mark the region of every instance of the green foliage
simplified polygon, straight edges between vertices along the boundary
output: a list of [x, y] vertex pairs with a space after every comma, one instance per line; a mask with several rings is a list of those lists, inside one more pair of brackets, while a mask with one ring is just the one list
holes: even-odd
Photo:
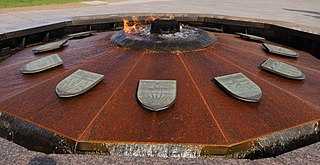
[[76, 2], [89, 1], [87, 0], [0, 0], [0, 8], [20, 7], [25, 6], [32, 6], [41, 5], [58, 4], [69, 3]]

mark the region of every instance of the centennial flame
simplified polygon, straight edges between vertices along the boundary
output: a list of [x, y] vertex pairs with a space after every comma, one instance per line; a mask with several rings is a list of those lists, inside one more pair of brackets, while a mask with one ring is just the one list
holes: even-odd
[[133, 19], [133, 22], [125, 19], [123, 19], [124, 27], [124, 31], [127, 33], [133, 33], [140, 32], [142, 29], [141, 25], [143, 25], [138, 21], [136, 20], [138, 19]]
[[151, 24], [152, 22], [158, 18], [160, 17], [158, 16], [149, 16], [149, 17], [145, 19], [145, 23]]
[[174, 20], [176, 18], [172, 15], [170, 15], [169, 18], [169, 20]]
[[[145, 24], [150, 24], [155, 20], [160, 17], [158, 16], [151, 16], [147, 18], [142, 22], [138, 21], [138, 18], [133, 18], [132, 21], [131, 21], [127, 19], [123, 19], [123, 24], [125, 33], [140, 33], [143, 29], [142, 25]], [[166, 19], [173, 20], [175, 17], [171, 15]]]

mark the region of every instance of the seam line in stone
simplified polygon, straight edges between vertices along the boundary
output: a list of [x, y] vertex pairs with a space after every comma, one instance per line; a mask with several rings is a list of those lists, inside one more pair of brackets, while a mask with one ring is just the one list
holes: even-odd
[[319, 106], [315, 105], [314, 105], [308, 101], [306, 101], [302, 99], [296, 95], [278, 86], [271, 83], [270, 82], [259, 77], [253, 73], [252, 73], [246, 69], [243, 68], [233, 62], [229, 61], [226, 59], [220, 56], [218, 56], [214, 54], [212, 54], [212, 55], [221, 59], [233, 65], [241, 70], [243, 70], [247, 73], [254, 76], [255, 77], [262, 81], [263, 81], [268, 84], [288, 94], [292, 96], [302, 102], [308, 105], [313, 108], [314, 108], [318, 111], [320, 110]]
[[[64, 71], [61, 73], [57, 74], [57, 75], [50, 78], [41, 82], [30, 87], [24, 90], [20, 91], [20, 92], [5, 98], [1, 100], [0, 99], [0, 103], [9, 99], [23, 93], [24, 92], [34, 88], [37, 87], [37, 86], [47, 82], [60, 76], [63, 74], [76, 69], [78, 68], [78, 69], [82, 67], [80, 66], [87, 65], [85, 64], [91, 61], [97, 61], [95, 60], [100, 59], [100, 57], [96, 57], [98, 58], [95, 58], [91, 60], [85, 61], [85, 63], [79, 66], [75, 66], [69, 69]], [[100, 53], [97, 55], [103, 55], [105, 53]], [[108, 55], [111, 52], [115, 51], [114, 49], [113, 51], [109, 51]], [[102, 58], [104, 56], [101, 56], [101, 57]]]
[[[231, 47], [230, 45], [223, 43], [220, 42], [220, 44], [224, 45], [225, 47], [229, 47], [230, 49], [234, 49], [242, 51], [256, 55], [261, 57], [265, 57], [265, 56], [263, 56], [260, 54], [252, 52], [242, 49], [234, 47]], [[295, 65], [303, 68], [307, 70], [310, 70], [316, 72], [320, 72], [319, 70], [313, 68], [307, 67], [299, 64], [288, 62], [290, 61], [285, 61], [285, 63], [289, 63], [290, 65], [295, 66]], [[267, 58], [272, 58], [272, 56], [268, 57], [270, 56], [266, 56], [266, 59]], [[274, 55], [274, 57], [278, 56], [281, 57], [280, 55]], [[270, 55], [272, 55], [271, 53]], [[280, 59], [279, 61], [281, 61]]]
[[223, 137], [226, 142], [229, 143], [229, 142], [226, 136], [223, 131], [214, 115], [213, 116], [212, 110], [205, 99], [197, 85], [190, 72], [185, 63], [179, 53], [178, 56], [185, 69], [197, 91], [201, 98], [201, 99], [204, 103], [206, 107], [214, 121], [214, 122], [217, 126]]
[[119, 89], [122, 85], [128, 78], [133, 70], [135, 69], [137, 65], [141, 60], [144, 55], [144, 53], [140, 58], [130, 70], [125, 77], [120, 83], [117, 87], [112, 93], [108, 99], [100, 109], [91, 121], [80, 135], [78, 138], [78, 140], [81, 140], [85, 134], [94, 122], [96, 119], [100, 114], [116, 93], [117, 93]]

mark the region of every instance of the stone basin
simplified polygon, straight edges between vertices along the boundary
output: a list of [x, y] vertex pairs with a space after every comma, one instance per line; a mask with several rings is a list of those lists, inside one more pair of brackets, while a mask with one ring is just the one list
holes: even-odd
[[[209, 47], [195, 51], [181, 52], [152, 52], [116, 46], [110, 39], [121, 27], [122, 18], [130, 16], [130, 14], [71, 18], [47, 26], [29, 27], [0, 35], [0, 45], [10, 53], [3, 53], [3, 60], [0, 64], [1, 77], [0, 82], [0, 135], [29, 149], [49, 153], [97, 153], [102, 154], [169, 157], [208, 157], [257, 158], [273, 156], [319, 141], [320, 103], [320, 73], [319, 51], [308, 44], [319, 45], [319, 35], [305, 31], [293, 29], [283, 23], [265, 22], [261, 20], [247, 20], [240, 18], [229, 18], [210, 15], [175, 15], [178, 21], [200, 28], [207, 29], [209, 33], [217, 37], [217, 41]], [[146, 111], [136, 100], [137, 83], [142, 79], [177, 80], [177, 96], [175, 104], [166, 110], [159, 112]], [[214, 77], [237, 72], [242, 72], [262, 88], [263, 99], [258, 103], [248, 103], [232, 98], [211, 81]], [[105, 79], [94, 88], [79, 96], [71, 98], [58, 98], [54, 90], [58, 83], [77, 69], [83, 69], [104, 75]], [[261, 70], [258, 68], [261, 63], [270, 57], [297, 67], [307, 76], [304, 81], [296, 81], [277, 76]], [[268, 53], [262, 49], [261, 43], [242, 40], [234, 32], [246, 32], [267, 38], [267, 42], [289, 48], [299, 53], [299, 58], [295, 59], [278, 56]], [[24, 75], [19, 72], [20, 68], [29, 62], [56, 53], [64, 60], [64, 65], [38, 74]], [[61, 49], [34, 55], [31, 50], [42, 42], [54, 41], [74, 32], [82, 32], [88, 30], [99, 31], [92, 36], [70, 41]], [[213, 32], [215, 27], [221, 29], [225, 33]], [[140, 17], [146, 17], [153, 14], [145, 14]]]

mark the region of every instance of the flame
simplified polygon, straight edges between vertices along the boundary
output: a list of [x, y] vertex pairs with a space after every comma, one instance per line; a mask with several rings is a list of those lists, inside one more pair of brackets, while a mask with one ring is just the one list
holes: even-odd
[[158, 16], [151, 16], [145, 19], [145, 23], [149, 23], [150, 24], [151, 23], [158, 18], [160, 17]]
[[172, 15], [170, 15], [169, 18], [169, 20], [174, 20], [176, 18]]
[[130, 20], [124, 19], [123, 18], [124, 27], [124, 31], [127, 33], [133, 33], [140, 32], [142, 29], [141, 25], [142, 25], [139, 21], [138, 22], [136, 18], [132, 20], [134, 21], [132, 22], [128, 21]]
[[[123, 19], [123, 24], [125, 33], [139, 33], [143, 30], [142, 25], [142, 24], [139, 20], [138, 22], [138, 18], [133, 18], [132, 21], [130, 21], [127, 19]], [[150, 16], [144, 20], [144, 24], [150, 24], [155, 20], [159, 18], [159, 16]], [[175, 17], [172, 15], [170, 15], [168, 19], [171, 20], [173, 20]]]

